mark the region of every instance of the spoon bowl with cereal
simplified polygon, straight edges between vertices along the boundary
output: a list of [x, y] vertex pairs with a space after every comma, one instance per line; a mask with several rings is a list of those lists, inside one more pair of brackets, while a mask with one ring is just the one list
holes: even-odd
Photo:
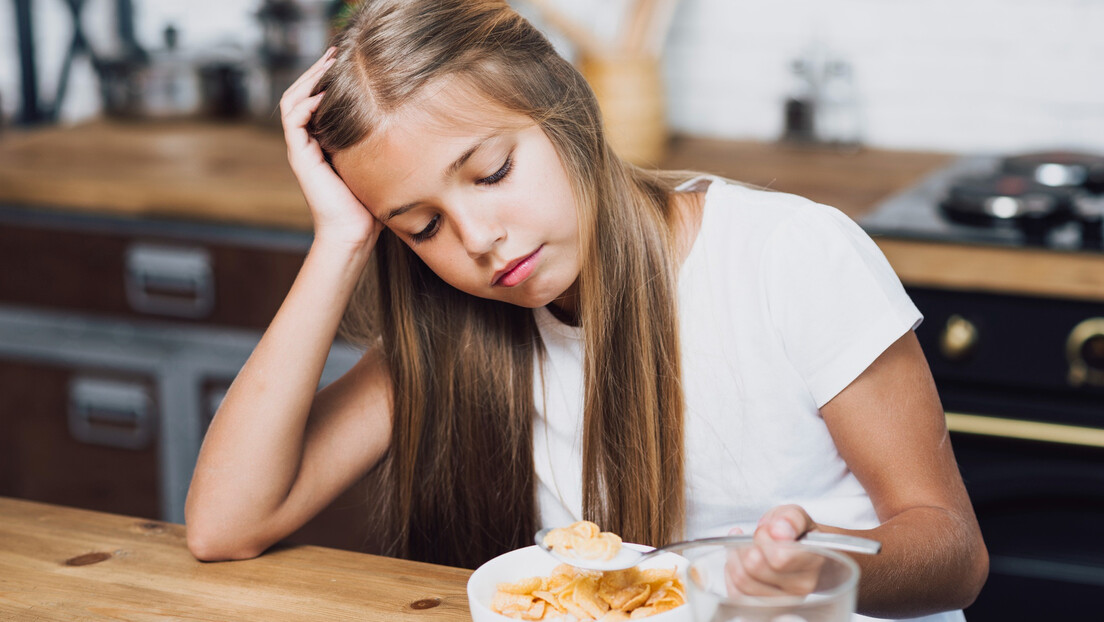
[[[633, 567], [656, 555], [696, 547], [754, 541], [752, 535], [743, 534], [687, 540], [644, 551], [622, 545], [621, 538], [613, 533], [600, 531], [596, 524], [587, 521], [580, 521], [567, 527], [542, 529], [535, 534], [535, 543], [561, 562], [575, 567], [589, 570], [612, 571]], [[875, 554], [880, 551], [881, 542], [855, 536], [810, 531], [798, 539], [798, 543], [809, 546], [863, 554]]]

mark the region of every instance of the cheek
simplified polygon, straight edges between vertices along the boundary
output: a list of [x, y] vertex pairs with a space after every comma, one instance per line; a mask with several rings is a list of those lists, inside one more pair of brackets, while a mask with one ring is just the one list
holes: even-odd
[[[443, 241], [439, 240], [431, 244], [432, 248], [420, 248], [410, 247], [414, 252], [437, 276], [450, 285], [463, 291], [468, 291], [472, 289], [473, 279], [471, 273], [465, 270], [467, 256], [459, 247], [446, 245]], [[464, 256], [459, 256], [451, 251], [455, 250]]]
[[580, 224], [579, 215], [573, 200], [571, 198], [570, 189], [568, 189], [563, 197], [553, 209], [548, 211], [556, 216], [555, 224], [558, 232], [562, 237], [573, 241], [577, 241], [579, 237], [579, 230]]

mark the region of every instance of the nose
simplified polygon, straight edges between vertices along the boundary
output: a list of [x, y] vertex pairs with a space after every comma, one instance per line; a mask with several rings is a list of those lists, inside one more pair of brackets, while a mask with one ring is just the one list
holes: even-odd
[[491, 208], [485, 207], [481, 210], [478, 206], [472, 209], [466, 209], [454, 215], [453, 222], [462, 245], [471, 258], [477, 258], [490, 252], [501, 241], [506, 238], [506, 230]]

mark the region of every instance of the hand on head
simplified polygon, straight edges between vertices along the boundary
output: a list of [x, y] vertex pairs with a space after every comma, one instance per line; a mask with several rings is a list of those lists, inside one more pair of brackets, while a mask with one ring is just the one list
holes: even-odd
[[358, 247], [373, 244], [383, 227], [360, 202], [326, 160], [320, 146], [307, 130], [307, 124], [323, 99], [324, 92], [310, 95], [324, 74], [336, 61], [336, 49], [330, 48], [321, 58], [297, 79], [284, 93], [280, 102], [281, 118], [288, 151], [288, 158], [312, 213], [315, 239], [325, 242], [338, 242]]
[[[796, 505], [784, 505], [770, 510], [761, 518], [754, 533], [754, 545], [739, 549], [732, 549], [726, 562], [725, 571], [726, 588], [730, 595], [768, 596], [809, 594], [816, 587], [823, 558], [809, 553], [792, 544], [802, 535], [817, 528], [816, 524], [802, 508]], [[730, 534], [743, 533], [737, 527]]]

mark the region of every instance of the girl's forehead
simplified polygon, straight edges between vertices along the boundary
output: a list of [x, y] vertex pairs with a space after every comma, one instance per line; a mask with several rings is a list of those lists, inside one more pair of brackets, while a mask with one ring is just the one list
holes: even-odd
[[[486, 97], [467, 89], [427, 89], [421, 98], [391, 111], [376, 124], [376, 129], [359, 143], [333, 154], [333, 164], [353, 192], [378, 217], [381, 212], [419, 199], [433, 184], [444, 178], [455, 165], [474, 153], [501, 155], [501, 145], [512, 144], [513, 138], [538, 125], [526, 115], [512, 111]], [[481, 166], [486, 163], [476, 158], [471, 161]]]
[[460, 137], [474, 134], [501, 133], [520, 130], [533, 125], [534, 121], [526, 115], [508, 109], [500, 103], [487, 96], [460, 78], [446, 77], [429, 84], [418, 97], [393, 112], [387, 124], [389, 129], [405, 129], [419, 134], [429, 132], [442, 137]]

